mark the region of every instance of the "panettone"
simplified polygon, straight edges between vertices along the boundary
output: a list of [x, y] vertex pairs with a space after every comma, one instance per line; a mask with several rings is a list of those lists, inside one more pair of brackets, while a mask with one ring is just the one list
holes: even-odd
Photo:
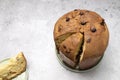
[[61, 17], [60, 18], [56, 23], [54, 29], [54, 38], [56, 46], [56, 47], [58, 51], [61, 56], [61, 58], [65, 63], [73, 68], [75, 68], [79, 66], [79, 69], [87, 69], [95, 65], [100, 59], [103, 55], [106, 48], [108, 44], [109, 37], [109, 33], [104, 19], [99, 15], [95, 12], [86, 10], [82, 10], [76, 9], [75, 10], [70, 12], [66, 14]]

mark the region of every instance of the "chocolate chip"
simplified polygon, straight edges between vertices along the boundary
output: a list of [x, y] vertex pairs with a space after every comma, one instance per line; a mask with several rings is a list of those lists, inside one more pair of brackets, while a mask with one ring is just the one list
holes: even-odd
[[92, 32], [96, 32], [96, 28], [95, 27], [91, 27], [90, 29]]
[[66, 49], [66, 47], [67, 46], [63, 45], [63, 48]]
[[89, 43], [90, 43], [91, 39], [90, 37], [89, 37], [86, 42]]
[[100, 24], [104, 26], [105, 23], [103, 18], [102, 21]]
[[67, 22], [71, 19], [69, 17], [66, 17], [66, 22]]
[[86, 25], [87, 22], [83, 21], [79, 24], [84, 25]]
[[81, 15], [81, 16], [85, 14], [82, 12], [80, 12], [79, 15]]

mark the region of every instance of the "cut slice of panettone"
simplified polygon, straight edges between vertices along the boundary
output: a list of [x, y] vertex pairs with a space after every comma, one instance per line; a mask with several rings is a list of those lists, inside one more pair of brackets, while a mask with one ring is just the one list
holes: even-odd
[[83, 35], [81, 33], [77, 33], [75, 34], [74, 34], [69, 37], [64, 41], [60, 44], [59, 51], [61, 52], [59, 52], [64, 62], [71, 66], [72, 67], [74, 67], [76, 64], [79, 58], [79, 53], [81, 52], [79, 52], [81, 47], [83, 46], [81, 46], [83, 42]]
[[25, 58], [22, 52], [20, 52], [17, 56], [10, 58], [6, 64], [0, 64], [0, 78], [4, 80], [4, 78], [7, 80], [9, 80], [15, 77], [20, 74], [26, 70], [26, 67], [27, 63]]

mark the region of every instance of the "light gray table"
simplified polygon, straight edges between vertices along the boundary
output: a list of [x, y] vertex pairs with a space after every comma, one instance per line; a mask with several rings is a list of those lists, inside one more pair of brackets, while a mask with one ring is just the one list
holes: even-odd
[[[26, 57], [28, 62], [29, 76], [29, 80], [120, 80], [120, 28], [120, 0], [0, 0], [0, 60], [16, 55], [19, 51], [23, 51]], [[95, 11], [101, 15], [105, 20], [108, 26], [110, 34], [110, 38], [108, 47], [103, 58], [101, 62], [97, 67], [97, 68], [91, 71], [84, 73], [77, 73], [71, 72], [63, 68], [58, 62], [55, 53], [55, 48], [53, 38], [53, 31], [54, 25], [57, 19], [65, 13], [72, 10], [77, 9], [77, 8], [90, 10]]]

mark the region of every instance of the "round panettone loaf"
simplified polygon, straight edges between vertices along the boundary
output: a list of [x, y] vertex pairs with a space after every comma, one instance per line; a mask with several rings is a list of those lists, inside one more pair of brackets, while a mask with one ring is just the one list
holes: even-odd
[[57, 49], [60, 55], [62, 60], [68, 65], [73, 68], [77, 68], [76, 67], [80, 69], [87, 69], [93, 66], [100, 60], [103, 55], [106, 48], [108, 44], [109, 37], [109, 33], [105, 22], [103, 18], [99, 15], [96, 13], [92, 11], [84, 10], [75, 9], [75, 10], [68, 13], [64, 15], [59, 19], [58, 20], [55, 25], [54, 30], [54, 38], [56, 46]]

